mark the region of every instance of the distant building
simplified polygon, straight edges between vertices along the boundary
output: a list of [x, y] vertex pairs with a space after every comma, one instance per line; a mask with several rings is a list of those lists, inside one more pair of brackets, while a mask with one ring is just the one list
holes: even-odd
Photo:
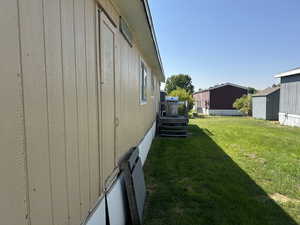
[[278, 120], [279, 107], [280, 97], [280, 87], [276, 87], [272, 88], [268, 88], [264, 90], [259, 92], [256, 94], [252, 96], [252, 101], [253, 111], [252, 109], [253, 117], [255, 118], [269, 120]]
[[293, 69], [286, 72], [281, 73], [275, 76], [276, 78], [280, 78], [281, 84], [280, 99], [279, 116], [279, 120], [281, 124], [293, 126], [299, 126], [300, 128], [300, 67]]
[[195, 101], [195, 109], [198, 113], [202, 113], [208, 115], [224, 115], [228, 116], [243, 115], [240, 111], [233, 108], [233, 104], [235, 100], [243, 96], [248, 94], [248, 89], [242, 86], [230, 83], [223, 84], [217, 85], [208, 89], [199, 91], [194, 93], [193, 97]]

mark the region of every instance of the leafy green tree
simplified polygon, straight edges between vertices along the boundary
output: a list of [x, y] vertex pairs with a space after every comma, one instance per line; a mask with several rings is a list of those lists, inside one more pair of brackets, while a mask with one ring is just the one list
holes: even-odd
[[172, 91], [177, 89], [177, 87], [184, 89], [190, 94], [192, 94], [194, 91], [194, 87], [192, 84], [192, 79], [189, 75], [183, 74], [179, 74], [177, 75], [173, 75], [167, 79], [166, 83], [165, 90], [167, 93], [168, 94], [172, 92]]
[[170, 92], [168, 96], [179, 97], [179, 101], [187, 101], [188, 103], [188, 111], [189, 111], [193, 108], [194, 102], [192, 95], [185, 90], [185, 89], [178, 87], [174, 90]]
[[273, 83], [272, 88], [279, 87], [280, 87], [280, 84], [274, 84]]
[[237, 100], [233, 103], [233, 107], [239, 110], [245, 114], [247, 115], [251, 115], [252, 113], [252, 96], [250, 95], [244, 95], [240, 98], [236, 99]]
[[248, 94], [253, 94], [257, 93], [257, 90], [256, 89], [252, 87], [248, 87]]

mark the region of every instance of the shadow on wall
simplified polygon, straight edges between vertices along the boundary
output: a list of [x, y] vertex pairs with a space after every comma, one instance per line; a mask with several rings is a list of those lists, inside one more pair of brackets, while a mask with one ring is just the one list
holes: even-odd
[[145, 175], [147, 186], [148, 196], [145, 213], [145, 225], [223, 225], [298, 225], [295, 221], [274, 201], [210, 138], [212, 134], [202, 129], [195, 125], [190, 126], [191, 137], [184, 139], [168, 139], [158, 138], [154, 140], [150, 154], [145, 166]]

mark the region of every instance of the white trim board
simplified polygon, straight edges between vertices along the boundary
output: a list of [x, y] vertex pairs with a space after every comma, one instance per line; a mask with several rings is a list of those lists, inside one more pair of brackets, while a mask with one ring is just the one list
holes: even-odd
[[152, 142], [152, 141], [155, 136], [156, 126], [156, 122], [155, 120], [152, 126], [149, 130], [145, 136], [139, 144], [138, 147], [139, 151], [139, 155], [141, 159], [143, 166], [147, 158]]
[[280, 112], [279, 115], [279, 120], [280, 124], [290, 126], [300, 127], [300, 115], [291, 114], [285, 113]]
[[233, 109], [221, 109], [223, 110], [214, 109], [198, 108], [198, 113], [201, 110], [200, 114], [201, 113], [202, 113], [206, 115], [225, 116], [240, 116], [244, 115], [241, 111]]
[[300, 115], [292, 114], [279, 112], [279, 115], [287, 116], [295, 118], [299, 118], [300, 120]]
[[237, 110], [228, 109], [218, 110], [209, 109], [209, 115], [224, 116], [241, 116], [244, 114], [241, 111]]

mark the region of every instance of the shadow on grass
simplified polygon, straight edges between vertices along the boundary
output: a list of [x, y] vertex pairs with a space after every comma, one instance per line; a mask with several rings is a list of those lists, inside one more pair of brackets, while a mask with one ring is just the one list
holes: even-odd
[[145, 166], [145, 175], [147, 186], [148, 195], [145, 212], [145, 225], [247, 225], [297, 225], [297, 223], [252, 180], [209, 136], [212, 134], [202, 129], [195, 125], [189, 127], [190, 136], [185, 139], [174, 139], [158, 138], [154, 140], [149, 157]]

